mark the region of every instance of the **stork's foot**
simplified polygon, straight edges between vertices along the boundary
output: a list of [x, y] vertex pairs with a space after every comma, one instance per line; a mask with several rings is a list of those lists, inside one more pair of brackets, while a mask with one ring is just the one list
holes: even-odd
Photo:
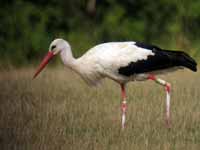
[[165, 120], [165, 124], [166, 128], [170, 129], [171, 127], [171, 123], [170, 118], [168, 118]]

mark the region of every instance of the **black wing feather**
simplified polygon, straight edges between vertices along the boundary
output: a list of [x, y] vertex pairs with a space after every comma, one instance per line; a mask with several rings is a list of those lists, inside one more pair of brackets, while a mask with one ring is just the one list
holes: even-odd
[[152, 45], [148, 45], [140, 42], [136, 42], [135, 45], [141, 48], [147, 49], [152, 51], [154, 54], [155, 55], [151, 55], [145, 60], [140, 60], [136, 62], [130, 62], [127, 66], [121, 67], [120, 67], [118, 71], [120, 75], [121, 74], [126, 76], [130, 76], [134, 74], [145, 73], [160, 70], [166, 69], [178, 66], [183, 66], [188, 68], [194, 71], [196, 71], [196, 62], [187, 54], [183, 52], [179, 51], [175, 51], [163, 50], [160, 48], [156, 46]]

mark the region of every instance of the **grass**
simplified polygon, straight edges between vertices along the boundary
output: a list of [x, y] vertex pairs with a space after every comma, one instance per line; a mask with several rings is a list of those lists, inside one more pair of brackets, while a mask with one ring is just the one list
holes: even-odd
[[49, 68], [44, 71], [36, 80], [32, 80], [34, 69], [2, 70], [0, 74], [0, 149], [5, 150], [53, 150], [57, 149], [62, 150], [115, 150], [128, 149], [141, 150], [145, 149], [160, 150], [175, 149], [173, 150], [194, 149], [198, 149], [200, 145], [200, 85], [199, 73], [194, 73], [187, 71], [181, 71], [161, 77], [172, 83], [172, 99], [171, 103], [172, 109], [172, 127], [170, 130], [165, 128], [164, 119], [165, 93], [162, 87], [150, 81], [142, 82], [134, 82], [128, 85], [128, 105], [127, 128], [122, 132], [120, 129], [120, 89], [118, 85], [112, 81], [105, 80], [99, 88], [89, 88], [78, 76], [71, 72], [58, 67], [57, 69]]

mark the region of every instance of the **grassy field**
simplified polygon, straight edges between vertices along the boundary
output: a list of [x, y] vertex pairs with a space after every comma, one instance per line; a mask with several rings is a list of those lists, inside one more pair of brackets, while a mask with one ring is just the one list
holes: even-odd
[[120, 89], [118, 85], [112, 81], [105, 80], [100, 87], [94, 88], [89, 87], [75, 74], [61, 67], [54, 69], [48, 67], [36, 80], [31, 80], [35, 69], [2, 70], [0, 73], [0, 149], [3, 150], [123, 150], [141, 150], [145, 149], [150, 150], [188, 150], [199, 149], [200, 145], [200, 82], [199, 73], [194, 73], [187, 71], [181, 71], [161, 77], [172, 83], [172, 99], [171, 103], [172, 113], [172, 127], [170, 130], [165, 128], [164, 117], [165, 95], [163, 88], [151, 81], [143, 82], [134, 82], [128, 85], [127, 96], [128, 94], [128, 105], [127, 128], [122, 132], [120, 129]]

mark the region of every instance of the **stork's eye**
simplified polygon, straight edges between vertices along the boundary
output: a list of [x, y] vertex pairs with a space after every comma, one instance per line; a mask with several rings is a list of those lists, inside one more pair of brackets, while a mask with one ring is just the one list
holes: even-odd
[[56, 45], [52, 45], [51, 49], [52, 51], [55, 47], [56, 49]]

